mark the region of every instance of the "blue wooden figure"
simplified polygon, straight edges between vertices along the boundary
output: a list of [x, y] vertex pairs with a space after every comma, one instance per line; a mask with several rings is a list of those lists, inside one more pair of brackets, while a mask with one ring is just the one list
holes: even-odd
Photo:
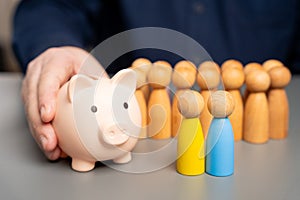
[[234, 170], [234, 139], [232, 127], [230, 121], [228, 117], [234, 109], [234, 101], [230, 93], [223, 91], [215, 91], [211, 96], [208, 102], [208, 109], [214, 117], [212, 121], [208, 132], [206, 144], [206, 173], [207, 173], [213, 176], [229, 176], [233, 174]]

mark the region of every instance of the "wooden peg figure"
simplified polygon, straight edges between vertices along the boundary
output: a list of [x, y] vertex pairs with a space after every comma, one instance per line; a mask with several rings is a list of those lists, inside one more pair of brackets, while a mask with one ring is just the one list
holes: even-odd
[[176, 136], [183, 118], [179, 111], [177, 106], [178, 102], [178, 98], [177, 98], [182, 91], [189, 89], [192, 87], [195, 81], [196, 77], [196, 72], [197, 72], [196, 68], [194, 64], [188, 61], [180, 61], [175, 65], [174, 70], [172, 76], [172, 81], [177, 90], [173, 98], [172, 107], [172, 137]]
[[137, 80], [137, 84], [135, 94], [135, 96], [139, 105], [139, 106], [141, 113], [141, 117], [142, 121], [141, 125], [142, 125], [141, 129], [141, 133], [139, 134], [139, 138], [147, 138], [147, 104], [142, 90], [141, 89], [146, 83], [146, 74], [139, 68], [131, 68], [136, 72]]
[[190, 90], [185, 90], [180, 94], [178, 102], [178, 108], [181, 114], [185, 117], [182, 122], [179, 130], [177, 148], [177, 170], [180, 174], [187, 175], [199, 175], [205, 172], [205, 158], [204, 139], [200, 121], [199, 116], [204, 106], [204, 101], [202, 96], [198, 92]]
[[[151, 61], [145, 58], [139, 58], [135, 60], [132, 64], [132, 66], [133, 70], [134, 68], [138, 68], [143, 71], [146, 77], [147, 77], [147, 75], [152, 65]], [[144, 95], [146, 102], [148, 101], [150, 93], [150, 89], [148, 84], [147, 81], [146, 81], [144, 85], [140, 87], [140, 88]]]
[[171, 105], [169, 97], [166, 88], [169, 84], [171, 80], [172, 71], [172, 67], [168, 62], [164, 61], [158, 61], [153, 64], [148, 73], [148, 82], [153, 89], [150, 95], [148, 103], [148, 137], [151, 137], [155, 139], [166, 139], [171, 137]]
[[217, 67], [211, 68], [202, 67], [202, 63], [198, 69], [197, 79], [197, 83], [201, 89], [201, 91], [200, 92], [204, 99], [204, 108], [200, 116], [200, 119], [204, 135], [205, 138], [207, 134], [210, 124], [211, 121], [213, 117], [212, 116], [209, 112], [207, 106], [207, 102], [211, 92], [216, 90], [220, 82], [220, 72]]
[[235, 106], [233, 96], [228, 92], [219, 90], [213, 93], [212, 94], [208, 101], [208, 108], [211, 113], [214, 117], [211, 123], [208, 134], [206, 142], [206, 173], [207, 173], [213, 176], [231, 176], [234, 172], [234, 138], [232, 128], [230, 121], [228, 117], [233, 111]]
[[274, 67], [280, 66], [284, 66], [282, 62], [278, 60], [274, 59], [270, 59], [266, 61], [262, 64], [262, 66], [267, 72]]
[[288, 134], [289, 118], [289, 110], [288, 99], [286, 93], [284, 89], [289, 83], [291, 79], [291, 73], [286, 67], [278, 66], [279, 67], [274, 67], [268, 71], [268, 73], [271, 79], [271, 86], [268, 92], [269, 114], [269, 130], [270, 138], [275, 139], [282, 139], [286, 138]]
[[244, 119], [244, 140], [251, 143], [256, 143], [258, 144], [267, 142], [269, 137], [269, 118], [268, 103], [266, 95], [266, 91], [267, 91], [270, 85], [270, 78], [267, 72], [263, 70], [253, 70], [247, 75], [245, 80], [246, 84], [249, 94], [245, 104]]
[[221, 71], [223, 71], [229, 68], [237, 68], [235, 69], [243, 70], [243, 65], [240, 61], [232, 59], [225, 61], [221, 66]]
[[229, 117], [230, 121], [232, 125], [234, 136], [234, 141], [238, 141], [242, 139], [243, 129], [243, 116], [244, 108], [242, 96], [240, 90], [240, 89], [243, 84], [245, 79], [244, 72], [241, 70], [237, 68], [228, 68], [222, 71], [222, 78], [225, 89], [232, 95], [235, 102], [235, 108], [231, 115]]

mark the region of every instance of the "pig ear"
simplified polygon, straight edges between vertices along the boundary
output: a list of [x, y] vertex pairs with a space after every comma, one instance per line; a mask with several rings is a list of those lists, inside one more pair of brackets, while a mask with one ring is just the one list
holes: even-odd
[[125, 85], [134, 90], [136, 89], [136, 74], [133, 70], [129, 69], [122, 69], [124, 70], [120, 70], [117, 74], [113, 76], [111, 80], [113, 81], [113, 83]]
[[73, 102], [73, 98], [75, 89], [75, 86], [77, 91], [78, 91], [85, 88], [89, 87], [93, 85], [93, 79], [87, 76], [78, 74], [76, 75], [74, 75], [70, 80], [67, 87], [67, 93], [68, 99], [70, 102], [71, 103]]

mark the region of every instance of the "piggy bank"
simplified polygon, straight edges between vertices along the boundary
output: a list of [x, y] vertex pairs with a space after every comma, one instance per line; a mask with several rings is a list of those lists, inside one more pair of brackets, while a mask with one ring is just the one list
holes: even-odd
[[102, 77], [97, 80], [84, 75], [75, 75], [65, 84], [61, 88], [58, 94], [56, 114], [52, 124], [57, 135], [60, 148], [69, 156], [72, 158], [72, 169], [83, 172], [93, 170], [96, 161], [100, 161], [113, 160], [114, 163], [128, 163], [131, 159], [131, 151], [137, 142], [141, 128], [141, 115], [137, 101], [134, 94], [136, 86], [136, 75], [134, 71], [129, 69], [120, 70], [113, 78]]

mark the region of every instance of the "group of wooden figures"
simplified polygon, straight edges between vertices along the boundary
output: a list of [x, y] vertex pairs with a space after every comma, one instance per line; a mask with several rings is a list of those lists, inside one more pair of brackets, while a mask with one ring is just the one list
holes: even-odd
[[[234, 142], [243, 139], [248, 142], [257, 144], [264, 143], [270, 139], [282, 139], [288, 136], [288, 118], [289, 112], [287, 96], [284, 89], [291, 80], [291, 73], [280, 61], [271, 59], [262, 64], [256, 63], [250, 63], [244, 66], [238, 60], [227, 60], [220, 67], [212, 61], [206, 61], [200, 64], [198, 68], [190, 61], [181, 61], [176, 64], [173, 70], [171, 65], [165, 61], [152, 62], [144, 58], [139, 58], [133, 62], [131, 68], [137, 73], [137, 88], [135, 93], [142, 115], [142, 125], [141, 138], [165, 139], [178, 136], [177, 161], [177, 172], [186, 175], [198, 175], [205, 172], [214, 176], [228, 176], [234, 173]], [[172, 101], [168, 92], [168, 87], [171, 82], [177, 88]], [[195, 82], [199, 85], [200, 91], [191, 90]], [[246, 85], [244, 96], [241, 93], [241, 86]], [[218, 90], [222, 87], [226, 90]]]

